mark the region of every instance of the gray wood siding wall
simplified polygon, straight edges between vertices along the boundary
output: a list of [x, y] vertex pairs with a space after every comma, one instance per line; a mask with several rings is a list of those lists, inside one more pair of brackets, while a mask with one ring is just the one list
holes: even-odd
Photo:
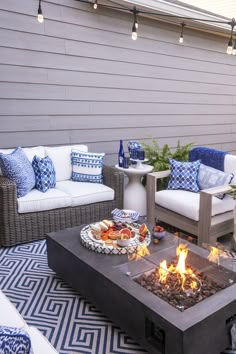
[[119, 139], [150, 142], [154, 137], [160, 145], [166, 143], [175, 148], [178, 139], [183, 144], [192, 142], [196, 145], [210, 146], [236, 153], [236, 79], [236, 57], [225, 54], [227, 39], [186, 28], [183, 45], [177, 44], [181, 27], [139, 17], [138, 41], [131, 41], [132, 15], [106, 9], [93, 10], [91, 6], [74, 0], [53, 0], [43, 1], [42, 6], [45, 19], [43, 24], [38, 23], [36, 17], [38, 0], [0, 0], [0, 148], [6, 147], [84, 143], [89, 145], [90, 151], [105, 151], [107, 163], [116, 163]]

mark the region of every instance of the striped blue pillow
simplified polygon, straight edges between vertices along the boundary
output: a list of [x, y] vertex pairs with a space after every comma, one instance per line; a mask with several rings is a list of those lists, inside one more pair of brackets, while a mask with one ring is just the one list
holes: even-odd
[[77, 150], [73, 149], [71, 153], [72, 171], [72, 176], [71, 178], [73, 181], [82, 182], [103, 183], [102, 169], [103, 165], [103, 161], [105, 154], [103, 153], [94, 153], [84, 152]]

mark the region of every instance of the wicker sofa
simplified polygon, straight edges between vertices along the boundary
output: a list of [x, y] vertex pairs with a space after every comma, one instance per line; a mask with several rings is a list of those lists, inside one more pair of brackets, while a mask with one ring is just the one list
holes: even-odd
[[[73, 194], [73, 188], [70, 189], [68, 193], [66, 187], [59, 192], [63, 194], [61, 200], [62, 204], [72, 198], [74, 203], [67, 203], [68, 206], [52, 208], [49, 192], [43, 193], [33, 190], [29, 193], [29, 197], [17, 198], [16, 191], [16, 185], [6, 177], [0, 176], [0, 245], [5, 247], [28, 242], [45, 238], [46, 233], [87, 223], [110, 217], [113, 208], [123, 208], [123, 188], [124, 178], [123, 174], [114, 167], [103, 165], [103, 178], [104, 184], [100, 189], [100, 199], [98, 200], [95, 190], [94, 195], [87, 195], [89, 192], [78, 202], [78, 194], [74, 200], [73, 195], [67, 196], [69, 192]], [[71, 148], [76, 146], [71, 146], [22, 148], [31, 162], [34, 155], [49, 155], [55, 165], [56, 175], [64, 174], [71, 175], [71, 171], [67, 171], [69, 164]], [[43, 199], [43, 206], [48, 210], [37, 210], [38, 206], [42, 204], [40, 199], [38, 203], [34, 201], [33, 210], [27, 210], [32, 198], [36, 195]], [[67, 185], [73, 182], [57, 180], [55, 191], [66, 182]], [[106, 198], [106, 193], [102, 193], [101, 188], [108, 187], [109, 197]], [[74, 182], [76, 188], [82, 183], [83, 185], [80, 190], [83, 190], [84, 186], [83, 182]], [[0, 150], [0, 152], [9, 153], [14, 149], [4, 150]], [[94, 183], [91, 183], [91, 189], [94, 189]], [[64, 156], [66, 159], [64, 164], [63, 160]], [[81, 148], [77, 144], [76, 148]], [[84, 145], [81, 147], [88, 149]], [[26, 198], [31, 198], [30, 202]], [[69, 177], [60, 177], [64, 179]], [[36, 210], [34, 210], [36, 204]]]

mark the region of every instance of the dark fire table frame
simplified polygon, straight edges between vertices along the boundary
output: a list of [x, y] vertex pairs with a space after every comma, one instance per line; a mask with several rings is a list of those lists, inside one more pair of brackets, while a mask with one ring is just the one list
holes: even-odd
[[[128, 276], [127, 272], [135, 273], [147, 271], [154, 267], [151, 262], [163, 259], [170, 250], [176, 248], [176, 239], [170, 233], [157, 245], [150, 245], [149, 250], [151, 255], [139, 261], [128, 262], [127, 255], [106, 255], [93, 252], [84, 247], [80, 242], [80, 235], [82, 226], [47, 234], [48, 265], [52, 269], [82, 295], [95, 305], [131, 336], [151, 354], [218, 354], [229, 345], [229, 338], [227, 328], [227, 323], [232, 316], [236, 316], [236, 283], [202, 301], [183, 312], [176, 309], [139, 285]], [[191, 251], [205, 259], [209, 252], [190, 243], [189, 247]]]

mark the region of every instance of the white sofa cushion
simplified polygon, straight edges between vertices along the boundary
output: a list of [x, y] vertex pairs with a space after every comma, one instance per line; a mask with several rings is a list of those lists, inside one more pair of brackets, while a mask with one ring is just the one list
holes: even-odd
[[79, 182], [69, 180], [67, 181], [62, 181], [57, 183], [56, 187], [60, 190], [71, 196], [72, 200], [72, 206], [76, 206], [106, 201], [110, 200], [114, 200], [114, 190], [110, 188], [105, 185], [99, 183]]
[[62, 181], [71, 179], [72, 172], [71, 155], [71, 150], [73, 149], [77, 149], [81, 151], [86, 152], [88, 151], [88, 147], [85, 145], [68, 145], [68, 146], [46, 147], [45, 148], [45, 154], [50, 157], [53, 163], [56, 173], [56, 181]]
[[26, 196], [17, 199], [18, 203], [18, 212], [21, 213], [35, 212], [60, 208], [71, 206], [71, 197], [67, 194], [60, 190], [56, 188], [51, 188], [45, 193], [40, 192], [36, 189], [31, 190]]
[[0, 289], [0, 326], [7, 326], [11, 327], [24, 328], [25, 324], [24, 320], [23, 319], [15, 307], [10, 301], [3, 293]]
[[56, 350], [50, 343], [36, 327], [30, 326], [28, 326], [24, 328], [26, 330], [30, 337], [33, 351], [34, 354], [58, 354], [58, 352]]
[[[200, 194], [192, 192], [180, 190], [163, 190], [155, 193], [155, 203], [159, 205], [175, 212], [193, 220], [198, 221], [199, 219], [199, 214]], [[215, 197], [212, 198], [212, 216], [223, 213], [227, 211], [233, 210], [235, 202], [230, 196], [226, 195], [223, 200]]]

